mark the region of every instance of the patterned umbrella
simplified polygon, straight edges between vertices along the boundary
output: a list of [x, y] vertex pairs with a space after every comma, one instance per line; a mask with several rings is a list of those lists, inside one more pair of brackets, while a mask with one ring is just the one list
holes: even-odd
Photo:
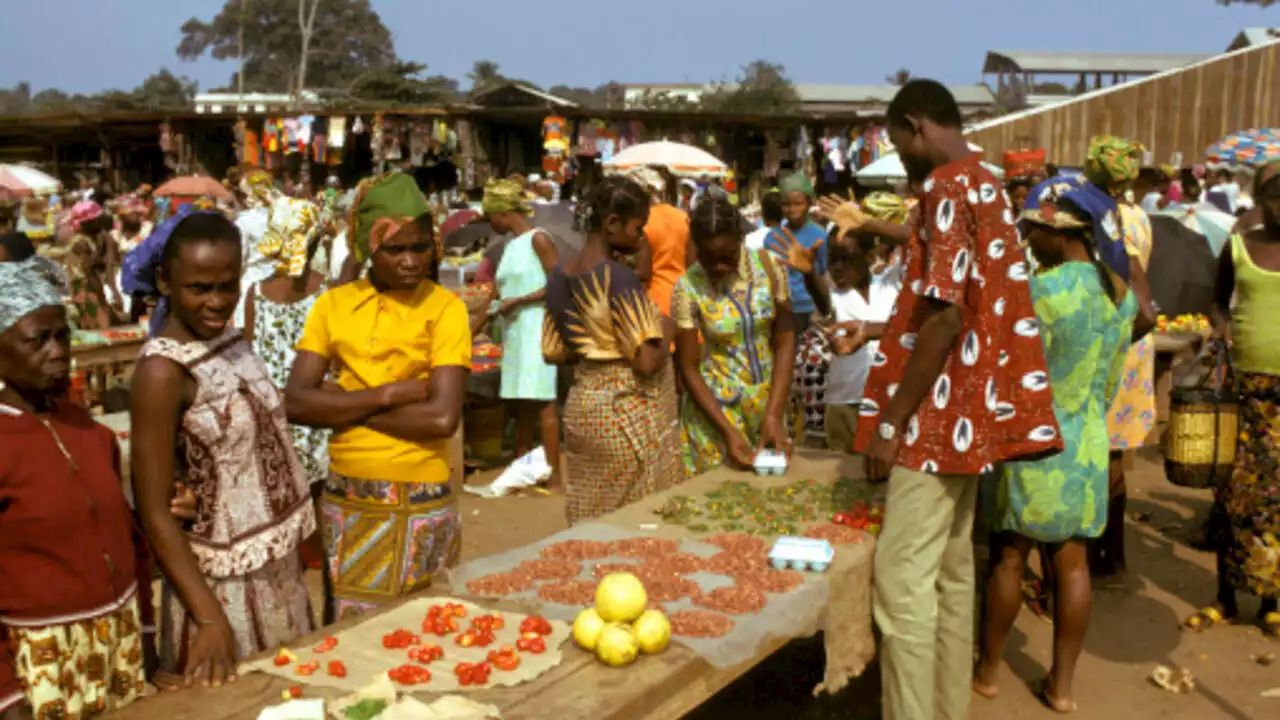
[[1209, 163], [1233, 166], [1259, 166], [1280, 159], [1280, 128], [1252, 129], [1231, 134], [1209, 147], [1207, 157]]

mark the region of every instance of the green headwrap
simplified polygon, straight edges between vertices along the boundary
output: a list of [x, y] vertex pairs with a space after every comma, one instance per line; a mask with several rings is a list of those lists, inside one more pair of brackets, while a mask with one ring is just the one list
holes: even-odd
[[814, 197], [814, 192], [812, 183], [808, 177], [803, 173], [799, 172], [795, 172], [782, 179], [779, 185], [779, 191], [784, 195], [794, 192], [801, 192], [810, 197]]
[[383, 218], [415, 218], [429, 210], [428, 205], [412, 176], [399, 172], [393, 172], [383, 176], [366, 179], [358, 188], [348, 220], [348, 237], [357, 260], [364, 262], [370, 256], [369, 243], [370, 231], [376, 220]]
[[1141, 143], [1111, 136], [1096, 136], [1091, 140], [1084, 166], [1085, 177], [1092, 183], [1114, 194], [1126, 183], [1137, 178], [1145, 148]]

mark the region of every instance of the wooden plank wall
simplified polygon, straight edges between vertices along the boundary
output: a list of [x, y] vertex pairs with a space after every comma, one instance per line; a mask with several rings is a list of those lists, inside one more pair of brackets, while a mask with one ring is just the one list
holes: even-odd
[[1027, 145], [1046, 148], [1048, 163], [1078, 167], [1083, 161], [1091, 137], [1110, 134], [1141, 141], [1151, 153], [1155, 164], [1168, 163], [1175, 153], [1182, 152], [1185, 166], [1203, 160], [1206, 148], [1229, 133], [1251, 128], [1280, 126], [1280, 42], [1204, 62], [1200, 65], [1132, 84], [1111, 92], [1049, 108], [969, 133], [970, 141], [982, 147], [988, 161], [997, 162], [1005, 150], [1019, 150]]

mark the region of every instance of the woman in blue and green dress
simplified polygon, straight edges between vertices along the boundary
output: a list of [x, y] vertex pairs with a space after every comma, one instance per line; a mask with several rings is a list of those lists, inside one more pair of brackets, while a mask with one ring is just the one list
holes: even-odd
[[[1054, 652], [1051, 673], [1039, 692], [1043, 702], [1061, 713], [1074, 710], [1072, 680], [1091, 612], [1091, 588], [1086, 541], [1101, 535], [1108, 521], [1109, 447], [1106, 415], [1120, 378], [1138, 310], [1138, 301], [1128, 287], [1099, 257], [1094, 237], [1110, 213], [1108, 196], [1094, 186], [1051, 179], [1033, 188], [1022, 216], [1022, 231], [1041, 269], [1030, 281], [1038, 323], [1019, 323], [1019, 332], [1042, 334], [1050, 376], [1033, 373], [1021, 379], [1023, 385], [1051, 384], [1056, 415], [1066, 447], [1061, 454], [1036, 461], [1006, 464], [997, 491], [994, 529], [997, 534], [987, 592], [979, 663], [973, 689], [987, 698], [997, 694], [996, 678], [1006, 637], [1022, 604], [1022, 580], [1029, 551], [1036, 542], [1048, 548], [1054, 571]], [[1019, 411], [1000, 402], [1001, 388], [987, 387], [987, 409], [996, 415]]]
[[758, 449], [766, 447], [789, 451], [791, 442], [783, 423], [795, 359], [795, 335], [786, 274], [768, 252], [745, 250], [737, 211], [727, 198], [711, 195], [698, 204], [691, 216], [691, 234], [698, 260], [676, 284], [672, 302], [672, 317], [677, 326], [677, 361], [686, 390], [681, 411], [683, 464], [687, 475], [698, 475], [727, 463], [738, 468], [751, 467]]

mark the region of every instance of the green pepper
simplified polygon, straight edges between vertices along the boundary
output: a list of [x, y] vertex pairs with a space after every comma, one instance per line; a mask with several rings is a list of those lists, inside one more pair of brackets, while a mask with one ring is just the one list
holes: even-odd
[[366, 699], [355, 705], [349, 707], [344, 710], [344, 716], [349, 720], [371, 720], [381, 714], [386, 709], [387, 705], [386, 700], [376, 699]]

